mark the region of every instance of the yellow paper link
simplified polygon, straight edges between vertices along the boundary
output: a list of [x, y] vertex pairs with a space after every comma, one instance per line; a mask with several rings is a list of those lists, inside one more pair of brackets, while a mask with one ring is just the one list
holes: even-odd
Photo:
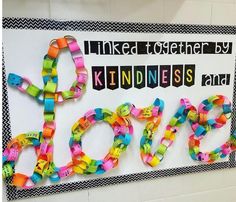
[[152, 111], [153, 107], [152, 106], [148, 106], [150, 107], [143, 108], [141, 116], [143, 118], [148, 118], [152, 117]]
[[71, 129], [72, 133], [75, 133], [79, 131], [79, 122], [77, 120], [74, 125], [73, 125]]
[[48, 162], [46, 160], [40, 159], [39, 159], [35, 167], [34, 172], [39, 173], [41, 175], [45, 174], [44, 173], [44, 169]]
[[81, 159], [81, 161], [84, 161], [88, 166], [91, 162], [91, 158], [86, 155], [84, 155]]
[[160, 162], [160, 160], [157, 156], [153, 156], [152, 160], [148, 162], [149, 165], [153, 167], [157, 166]]
[[83, 170], [85, 170], [87, 167], [87, 163], [83, 161], [82, 161], [76, 165], [78, 166]]
[[51, 72], [51, 77], [54, 77], [58, 75], [57, 73], [57, 69], [55, 68], [53, 68]]
[[152, 120], [153, 121], [148, 121], [146, 124], [145, 128], [149, 131], [155, 132], [157, 129], [159, 125], [159, 121], [158, 123], [156, 123]]
[[111, 125], [115, 123], [118, 117], [116, 113], [114, 113], [110, 116], [108, 116], [104, 118], [104, 121], [107, 121], [110, 125], [111, 123]]
[[44, 68], [41, 72], [41, 73], [43, 77], [48, 75], [49, 74], [48, 71], [47, 72]]
[[169, 140], [173, 140], [171, 141], [175, 140], [175, 133], [174, 133], [171, 131], [170, 130], [166, 130], [164, 134], [164, 137]]
[[40, 135], [39, 136], [39, 132], [32, 132], [34, 131], [27, 133], [26, 132], [25, 137], [28, 138], [39, 139]]
[[118, 148], [111, 148], [109, 153], [111, 157], [115, 158], [119, 158], [122, 152], [122, 149]]
[[26, 138], [26, 134], [22, 134], [16, 137], [16, 138], [19, 142], [22, 147], [27, 146], [33, 145], [33, 143], [30, 139]]
[[187, 115], [187, 119], [188, 118], [191, 120], [195, 122], [198, 118], [198, 116], [197, 112], [193, 111], [189, 111]]
[[86, 130], [87, 132], [87, 130], [90, 126], [91, 125], [88, 120], [79, 119], [81, 120], [78, 121], [73, 125], [71, 130], [73, 135], [78, 135], [82, 136], [82, 135]]
[[79, 174], [83, 174], [85, 169], [86, 169], [86, 165], [84, 169], [83, 169], [79, 166], [73, 166], [73, 170], [74, 172]]

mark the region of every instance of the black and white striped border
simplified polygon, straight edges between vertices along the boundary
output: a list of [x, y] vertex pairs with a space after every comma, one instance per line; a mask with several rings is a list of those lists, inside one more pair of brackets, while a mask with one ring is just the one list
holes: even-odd
[[151, 23], [117, 22], [88, 21], [62, 21], [45, 19], [25, 18], [12, 18], [6, 17], [8, 18], [3, 18], [3, 28], [8, 29], [17, 29], [50, 30], [55, 30], [78, 31], [82, 31], [119, 32], [157, 33], [185, 33], [192, 34], [190, 33], [207, 34], [236, 34], [236, 26], [223, 26], [211, 25], [213, 26], [205, 25], [197, 25], [175, 24], [163, 24]]
[[[170, 24], [142, 23], [109, 22], [93, 21], [59, 21], [47, 19], [19, 18], [3, 18], [3, 29], [22, 29], [45, 30], [56, 30], [79, 31], [122, 32], [164, 33], [206, 34], [213, 34], [236, 35], [236, 26], [220, 26], [198, 25]], [[208, 171], [236, 167], [235, 153], [230, 154], [230, 160], [226, 162], [215, 163], [210, 165], [202, 164], [195, 166], [191, 166], [146, 172], [111, 177], [107, 177], [96, 179], [75, 182], [39, 187], [27, 190], [17, 189], [12, 186], [6, 185], [7, 197], [8, 200], [12, 200], [54, 194], [56, 193], [69, 192], [77, 190], [110, 185], [144, 180], [191, 173]], [[11, 138], [11, 132], [8, 99], [6, 78], [4, 60], [4, 53], [3, 55], [3, 72], [2, 85], [3, 89], [2, 106], [2, 110], [3, 118], [2, 122], [3, 126], [3, 149], [5, 148], [6, 144]], [[236, 60], [235, 62], [234, 88], [233, 97], [233, 114], [231, 124], [231, 133], [236, 129]]]

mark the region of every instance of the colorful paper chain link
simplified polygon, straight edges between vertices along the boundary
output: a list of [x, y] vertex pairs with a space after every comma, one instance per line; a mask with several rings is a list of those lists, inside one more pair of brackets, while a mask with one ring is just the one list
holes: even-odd
[[[10, 74], [8, 80], [9, 85], [16, 87], [21, 91], [28, 94], [44, 105], [44, 123], [42, 132], [31, 132], [18, 135], [9, 142], [3, 154], [3, 178], [5, 178], [13, 176], [12, 184], [19, 187], [26, 188], [30, 188], [42, 181], [47, 175], [52, 182], [58, 182], [59, 180], [77, 173], [82, 174], [101, 174], [117, 166], [120, 155], [124, 152], [131, 141], [133, 134], [133, 127], [129, 118], [132, 116], [139, 120], [143, 120], [147, 121], [140, 143], [140, 149], [141, 157], [144, 163], [153, 167], [157, 165], [163, 160], [164, 156], [168, 149], [173, 143], [181, 125], [188, 120], [194, 133], [189, 138], [189, 152], [192, 159], [211, 163], [219, 159], [225, 157], [231, 152], [236, 150], [236, 132], [230, 135], [226, 143], [212, 151], [204, 153], [200, 151], [200, 142], [209, 130], [222, 127], [231, 116], [231, 104], [227, 98], [221, 95], [213, 96], [202, 102], [199, 106], [198, 112], [188, 99], [182, 99], [180, 103], [180, 107], [167, 126], [156, 152], [152, 154], [151, 149], [154, 135], [160, 123], [164, 107], [164, 102], [157, 98], [151, 106], [144, 108], [136, 108], [132, 103], [126, 103], [118, 107], [115, 113], [107, 109], [103, 109], [99, 108], [89, 111], [72, 126], [72, 135], [69, 143], [72, 159], [66, 166], [61, 167], [57, 167], [53, 161], [53, 137], [56, 128], [55, 121], [55, 104], [63, 102], [66, 100], [80, 97], [85, 85], [87, 78], [87, 73], [85, 69], [82, 54], [80, 49], [74, 38], [66, 36], [66, 37], [52, 41], [48, 53], [44, 58], [43, 68], [42, 72], [44, 84], [44, 89], [40, 89], [34, 85], [27, 79], [14, 74]], [[108, 153], [103, 159], [99, 160], [92, 159], [82, 151], [82, 143], [81, 139], [87, 130], [97, 122], [105, 121], [113, 128], [114, 134], [114, 141]], [[56, 67], [59, 50], [68, 47], [72, 55], [76, 68], [77, 77], [70, 90], [61, 92], [56, 92], [58, 80]], [[37, 156], [37, 163], [31, 177], [20, 173], [14, 173], [14, 167], [21, 151], [28, 146], [33, 146]], [[220, 116], [215, 119], [207, 119], [207, 113], [214, 107], [218, 107], [222, 108], [222, 112]], [[28, 84], [26, 88], [22, 87], [24, 83]]]

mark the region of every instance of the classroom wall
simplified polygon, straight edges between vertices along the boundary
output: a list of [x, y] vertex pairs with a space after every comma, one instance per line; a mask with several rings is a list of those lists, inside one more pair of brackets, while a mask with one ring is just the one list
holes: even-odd
[[[236, 25], [236, 0], [3, 0], [3, 17], [39, 17], [56, 19], [81, 20], [109, 20], [120, 21], [143, 22], [174, 23], [205, 24], [230, 25]], [[228, 169], [195, 174], [191, 174], [173, 177], [124, 184], [78, 191], [50, 196], [27, 199], [21, 200], [28, 202], [56, 201], [59, 202], [69, 201], [90, 202], [119, 202], [121, 201], [128, 202], [194, 202], [198, 201], [205, 202], [217, 201], [232, 202], [236, 200], [236, 169]], [[3, 202], [7, 198], [3, 195]]]

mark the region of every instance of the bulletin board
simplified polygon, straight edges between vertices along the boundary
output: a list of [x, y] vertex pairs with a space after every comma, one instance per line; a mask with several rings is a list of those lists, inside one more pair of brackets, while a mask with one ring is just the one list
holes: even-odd
[[[3, 18], [3, 141], [3, 150], [11, 138], [23, 132], [30, 131], [41, 131], [43, 120], [43, 107], [7, 84], [7, 78], [10, 72], [26, 76], [38, 86], [43, 86], [41, 74], [42, 62], [51, 40], [68, 35], [73, 36], [77, 41], [83, 54], [85, 66], [88, 72], [88, 80], [86, 86], [86, 90], [80, 99], [56, 106], [56, 118], [57, 128], [54, 138], [54, 161], [59, 167], [65, 165], [70, 159], [69, 143], [72, 125], [90, 109], [99, 108], [106, 108], [115, 112], [118, 106], [128, 102], [143, 108], [151, 105], [158, 98], [164, 101], [164, 107], [162, 119], [154, 138], [151, 150], [154, 152], [161, 138], [170, 119], [179, 107], [181, 98], [188, 98], [194, 106], [198, 106], [202, 101], [213, 95], [224, 95], [232, 102], [232, 116], [222, 128], [211, 131], [202, 141], [201, 149], [205, 151], [213, 149], [225, 142], [236, 128], [236, 86], [235, 82], [236, 58], [236, 26], [219, 26], [172, 24], [138, 23], [87, 21], [60, 21], [45, 19], [17, 18]], [[129, 182], [208, 171], [219, 169], [228, 169], [236, 166], [235, 152], [220, 160], [210, 164], [195, 161], [190, 157], [188, 149], [188, 138], [191, 131], [190, 125], [186, 122], [180, 127], [176, 139], [158, 166], [151, 167], [142, 162], [140, 155], [140, 142], [145, 125], [145, 121], [140, 121], [134, 118], [130, 118], [134, 129], [133, 137], [126, 151], [120, 156], [118, 166], [100, 175], [80, 175], [76, 174], [54, 184], [47, 179], [32, 189], [21, 189], [9, 185], [10, 179], [6, 182], [7, 200], [12, 200], [72, 191]], [[113, 142], [114, 134], [108, 124], [104, 123], [95, 124], [83, 137], [83, 150], [95, 159], [100, 159], [106, 154]], [[74, 77], [74, 65], [68, 52], [64, 51], [60, 54], [58, 66], [58, 89], [68, 88]], [[31, 147], [22, 153], [15, 170], [30, 175], [36, 162], [36, 158]], [[210, 115], [214, 117], [219, 111]]]

